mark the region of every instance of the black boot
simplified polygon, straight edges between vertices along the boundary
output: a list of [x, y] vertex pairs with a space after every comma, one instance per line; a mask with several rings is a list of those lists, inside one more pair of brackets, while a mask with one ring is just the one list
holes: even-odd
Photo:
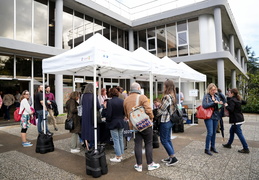
[[210, 150], [211, 151], [215, 153], [219, 153], [218, 152], [215, 148], [211, 147]]
[[231, 148], [231, 145], [229, 144], [223, 144], [221, 145], [225, 148]]
[[209, 150], [205, 149], [205, 153], [211, 156], [212, 156], [212, 154]]

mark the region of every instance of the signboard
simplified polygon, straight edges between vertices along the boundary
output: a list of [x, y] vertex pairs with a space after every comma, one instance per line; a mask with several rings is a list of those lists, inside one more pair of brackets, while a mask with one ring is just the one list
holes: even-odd
[[198, 95], [198, 89], [191, 89], [193, 90], [189, 90], [189, 96], [193, 97], [197, 97]]
[[83, 83], [84, 82], [84, 78], [75, 78], [75, 82], [79, 83]]

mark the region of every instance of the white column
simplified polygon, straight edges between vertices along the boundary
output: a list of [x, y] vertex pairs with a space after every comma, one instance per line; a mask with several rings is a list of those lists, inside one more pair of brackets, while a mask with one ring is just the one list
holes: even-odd
[[222, 59], [218, 59], [217, 62], [218, 79], [218, 88], [219, 88], [223, 91], [221, 92], [225, 92], [225, 85], [224, 87], [225, 83], [225, 79], [224, 66], [224, 60]]
[[230, 42], [229, 40], [230, 48], [230, 52], [235, 60], [235, 54], [234, 41], [234, 35], [230, 35]]
[[240, 65], [241, 65], [241, 51], [239, 47], [237, 50], [237, 60]]
[[236, 88], [236, 70], [232, 69], [231, 72], [231, 88]]
[[203, 15], [199, 16], [199, 25], [200, 43], [200, 48], [201, 54], [206, 53], [214, 52], [216, 51], [215, 28], [214, 20], [212, 15]]
[[[62, 37], [63, 31], [62, 33], [63, 23], [63, 0], [56, 0], [56, 8], [55, 25], [55, 47], [62, 49]], [[55, 96], [58, 108], [59, 113], [62, 114], [63, 112], [63, 75], [55, 75]]]
[[134, 34], [132, 29], [129, 29], [128, 34], [129, 32], [129, 51], [133, 52], [134, 50]]
[[214, 9], [214, 16], [215, 26], [216, 42], [216, 50], [219, 51], [223, 51], [223, 45], [222, 41], [223, 43], [222, 30], [222, 24], [221, 11], [222, 10], [218, 7]]

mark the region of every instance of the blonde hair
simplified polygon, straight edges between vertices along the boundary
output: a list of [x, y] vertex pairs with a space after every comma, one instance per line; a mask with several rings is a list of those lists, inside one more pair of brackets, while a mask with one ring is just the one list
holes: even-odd
[[217, 86], [213, 83], [210, 83], [207, 88], [207, 93], [209, 93], [212, 88], [215, 87], [217, 90]]

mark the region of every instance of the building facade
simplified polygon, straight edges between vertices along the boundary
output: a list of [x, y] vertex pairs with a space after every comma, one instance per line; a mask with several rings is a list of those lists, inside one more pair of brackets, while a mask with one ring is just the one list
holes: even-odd
[[[187, 2], [183, 0], [174, 1], [170, 0], [160, 1], [152, 1], [133, 6], [121, 3], [115, 0], [105, 0], [101, 1], [93, 0], [1, 0], [0, 5], [0, 91], [11, 91], [29, 89], [32, 93], [36, 85], [43, 82], [42, 71], [42, 59], [54, 56], [75, 47], [96, 33], [99, 33], [116, 44], [128, 50], [133, 51], [139, 47], [142, 47], [160, 58], [167, 56], [176, 62], [183, 62], [199, 72], [207, 75], [207, 83], [215, 82], [224, 93], [227, 88], [239, 87], [247, 77], [247, 57], [242, 40], [227, 0], [195, 0]], [[92, 81], [92, 77], [74, 77], [48, 74], [44, 78], [55, 92], [59, 106], [63, 107], [63, 85], [72, 86], [74, 78], [83, 78], [84, 82]], [[190, 82], [181, 84], [181, 88], [187, 101], [192, 99], [188, 95], [190, 89], [199, 89], [202, 94], [207, 86], [203, 83], [196, 83]], [[109, 87], [121, 84], [126, 90], [131, 82], [126, 79], [122, 80], [118, 79], [102, 78], [102, 83]], [[149, 88], [143, 81], [142, 87]], [[159, 83], [160, 90], [163, 87]]]

